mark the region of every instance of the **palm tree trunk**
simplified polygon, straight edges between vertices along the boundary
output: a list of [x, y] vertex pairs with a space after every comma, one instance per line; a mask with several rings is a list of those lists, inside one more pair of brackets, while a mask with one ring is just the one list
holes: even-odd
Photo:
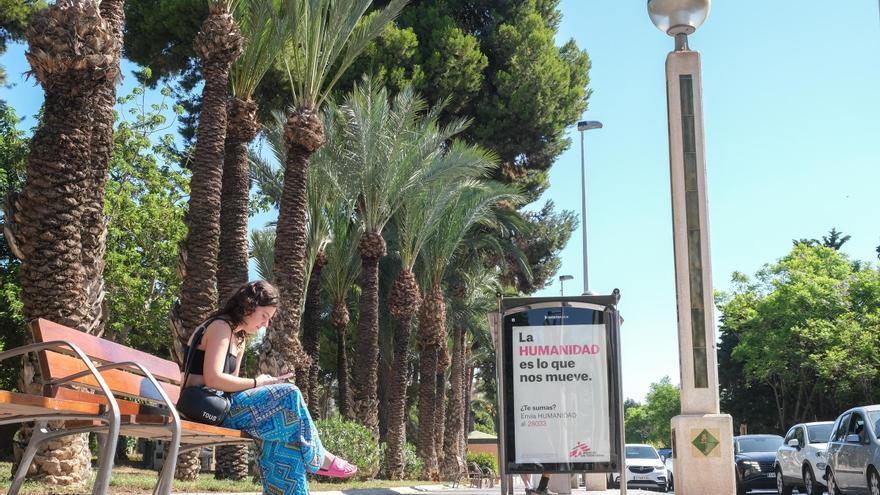
[[337, 387], [338, 391], [337, 402], [339, 413], [344, 419], [351, 419], [351, 415], [349, 393], [349, 380], [348, 375], [346, 331], [349, 320], [349, 313], [345, 301], [336, 301], [331, 316], [331, 323], [336, 330], [337, 340]]
[[422, 348], [420, 353], [419, 392], [418, 414], [419, 418], [417, 442], [417, 455], [423, 462], [422, 480], [434, 480], [438, 478], [438, 467], [434, 439], [434, 428], [435, 418], [434, 414], [436, 387], [437, 346], [427, 346]]
[[[224, 148], [224, 160], [221, 191], [220, 232], [217, 279], [219, 297], [218, 302], [222, 305], [240, 287], [248, 281], [248, 229], [249, 198], [248, 147], [258, 132], [257, 107], [253, 101], [231, 97], [227, 102], [227, 127]], [[249, 449], [247, 445], [218, 446], [215, 450], [216, 462], [215, 479], [244, 480], [248, 475], [248, 465]]]
[[[436, 378], [435, 407], [434, 440], [434, 447], [437, 458], [438, 468], [443, 465], [445, 453], [443, 449], [444, 442], [446, 411], [446, 388], [445, 373], [437, 373]], [[438, 368], [443, 368], [442, 364], [438, 358]]]
[[462, 450], [461, 445], [463, 437], [464, 424], [463, 363], [464, 330], [457, 324], [454, 333], [452, 364], [450, 375], [451, 386], [447, 409], [445, 433], [443, 446], [444, 452], [442, 467], [441, 471], [445, 479], [457, 479], [458, 475], [466, 469], [466, 463], [461, 456]]
[[437, 372], [441, 350], [441, 342], [445, 344], [445, 305], [439, 280], [429, 290], [419, 313], [419, 326], [418, 341], [420, 349], [419, 398], [419, 426], [417, 448], [417, 454], [423, 461], [423, 479], [439, 480], [439, 475], [434, 433], [435, 425], [436, 392]]
[[285, 140], [287, 148], [283, 189], [279, 209], [275, 246], [275, 275], [280, 294], [280, 303], [278, 311], [265, 336], [259, 362], [260, 372], [275, 375], [296, 371], [296, 383], [302, 386], [306, 383], [310, 362], [302, 347], [299, 337], [301, 314], [300, 306], [305, 288], [305, 266], [307, 230], [307, 181], [310, 157], [324, 144], [324, 126], [315, 108], [296, 108], [289, 116], [285, 126]]
[[323, 268], [327, 263], [327, 258], [324, 252], [320, 251], [315, 258], [310, 276], [303, 317], [303, 347], [311, 362], [309, 369], [308, 378], [303, 391], [309, 409], [313, 416], [320, 417], [318, 395], [317, 391], [318, 387], [320, 338], [321, 288], [321, 276]]
[[[227, 102], [226, 91], [230, 65], [241, 52], [243, 39], [231, 14], [213, 9], [203, 24], [194, 41], [194, 50], [202, 60], [204, 71], [203, 105], [200, 115], [193, 161], [188, 214], [188, 230], [185, 242], [186, 263], [182, 280], [179, 310], [180, 323], [172, 326], [176, 332], [174, 345], [180, 363], [183, 346], [194, 329], [215, 310], [218, 302], [216, 283], [220, 230], [220, 214], [223, 164], [227, 122]], [[198, 449], [179, 456], [175, 478], [183, 480], [196, 480], [199, 470]]]
[[[101, 16], [96, 2], [60, 1], [36, 14], [26, 34], [29, 46], [26, 56], [33, 70], [33, 74], [44, 90], [43, 116], [31, 142], [26, 181], [13, 221], [22, 258], [19, 275], [22, 291], [23, 312], [25, 319], [46, 318], [83, 331], [89, 329], [86, 287], [88, 274], [84, 265], [83, 233], [88, 195], [93, 182], [91, 145], [95, 122], [95, 109], [100, 103], [98, 88], [113, 83], [118, 75], [118, 50], [112, 30]], [[85, 435], [75, 435], [47, 444], [38, 454], [29, 476], [54, 485], [72, 485], [87, 481], [90, 470], [90, 456]], [[19, 381], [19, 390], [40, 393], [38, 373], [33, 361], [25, 358]]]
[[220, 230], [217, 279], [219, 297], [218, 301], [222, 304], [240, 287], [248, 281], [248, 223], [250, 182], [248, 171], [248, 148], [250, 143], [257, 135], [258, 127], [256, 103], [250, 100], [243, 100], [232, 97], [227, 102], [227, 127], [225, 139], [220, 208]]
[[377, 392], [379, 357], [378, 341], [379, 329], [378, 315], [379, 293], [379, 260], [386, 255], [388, 249], [380, 232], [365, 232], [359, 242], [358, 251], [362, 260], [361, 283], [362, 292], [359, 302], [359, 314], [355, 362], [354, 367], [359, 371], [354, 382], [354, 391], [353, 406], [355, 417], [358, 421], [373, 432], [374, 439], [379, 439], [378, 422], [378, 401]]
[[[117, 78], [107, 79], [96, 85], [96, 102], [90, 147], [91, 155], [90, 165], [91, 185], [86, 191], [83, 218], [82, 243], [83, 247], [82, 256], [85, 273], [85, 284], [88, 312], [85, 322], [87, 332], [99, 336], [103, 334], [104, 316], [104, 255], [106, 251], [106, 242], [107, 226], [104, 214], [104, 195], [113, 144]], [[114, 66], [118, 75], [123, 38], [124, 20], [124, 0], [102, 0], [100, 4], [100, 13], [113, 35], [113, 42], [111, 46]]]
[[406, 415], [409, 344], [409, 336], [413, 318], [417, 315], [421, 300], [421, 295], [413, 273], [410, 269], [402, 269], [392, 287], [388, 300], [389, 310], [393, 318], [394, 336], [394, 352], [388, 410], [388, 423], [386, 437], [386, 469], [389, 479], [402, 479], [404, 474], [404, 464], [403, 451], [406, 440]]

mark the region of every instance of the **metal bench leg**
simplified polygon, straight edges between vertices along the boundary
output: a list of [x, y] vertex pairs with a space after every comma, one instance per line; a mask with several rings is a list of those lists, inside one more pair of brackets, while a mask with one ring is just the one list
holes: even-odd
[[180, 450], [181, 432], [181, 425], [179, 419], [168, 426], [172, 434], [167, 455], [160, 474], [160, 478], [153, 492], [153, 495], [169, 495], [173, 487], [173, 481], [176, 468], [177, 459]]
[[108, 429], [100, 451], [101, 455], [99, 459], [97, 475], [93, 487], [92, 495], [103, 495], [109, 493], [109, 484], [111, 476], [119, 434], [121, 421], [119, 413], [110, 411], [107, 415]]
[[17, 495], [24, 481], [29, 468], [34, 458], [39, 446], [45, 439], [49, 432], [46, 421], [37, 421], [33, 430], [28, 444], [20, 460], [20, 463], [11, 483], [8, 491], [8, 495]]

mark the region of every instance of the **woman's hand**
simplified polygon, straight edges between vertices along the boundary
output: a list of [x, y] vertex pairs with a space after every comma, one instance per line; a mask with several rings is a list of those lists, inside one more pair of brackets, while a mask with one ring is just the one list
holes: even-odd
[[278, 379], [270, 375], [266, 374], [262, 374], [256, 377], [256, 385], [257, 387], [274, 384], [278, 382]]

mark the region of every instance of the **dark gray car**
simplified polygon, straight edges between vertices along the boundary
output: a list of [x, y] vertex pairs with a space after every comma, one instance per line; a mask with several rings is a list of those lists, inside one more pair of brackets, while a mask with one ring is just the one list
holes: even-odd
[[877, 436], [880, 431], [880, 405], [871, 405], [851, 409], [840, 415], [835, 422], [827, 448], [828, 464], [825, 475], [828, 485], [829, 495], [840, 495], [861, 494], [880, 495], [880, 441]]

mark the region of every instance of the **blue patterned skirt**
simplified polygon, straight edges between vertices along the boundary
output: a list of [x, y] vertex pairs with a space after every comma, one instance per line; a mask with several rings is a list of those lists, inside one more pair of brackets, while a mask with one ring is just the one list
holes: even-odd
[[324, 459], [324, 450], [301, 393], [295, 385], [285, 383], [265, 386], [231, 394], [231, 409], [221, 426], [245, 431], [257, 440], [260, 467], [262, 472], [263, 493], [269, 495], [308, 495], [307, 471], [314, 473], [321, 467]]

